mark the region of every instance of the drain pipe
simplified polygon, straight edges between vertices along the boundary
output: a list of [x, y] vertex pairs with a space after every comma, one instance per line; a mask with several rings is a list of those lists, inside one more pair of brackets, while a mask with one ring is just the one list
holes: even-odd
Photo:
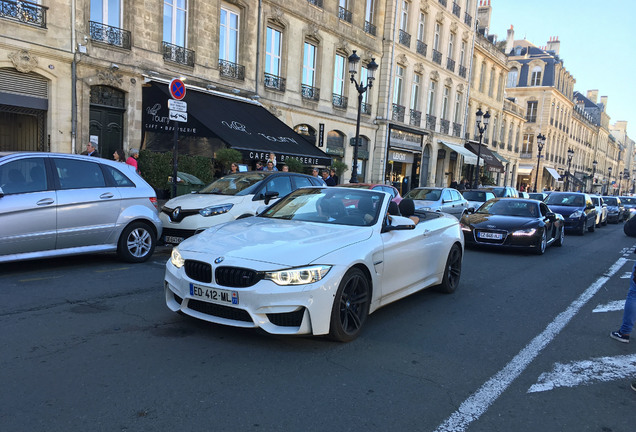
[[262, 0], [259, 0], [258, 5], [257, 29], [257, 43], [256, 56], [255, 79], [255, 93], [258, 97], [259, 81], [259, 67], [260, 63], [259, 60], [260, 56], [261, 36], [261, 27], [262, 5]]
[[73, 60], [71, 66], [71, 76], [72, 86], [71, 90], [72, 92], [71, 96], [72, 102], [71, 123], [71, 153], [77, 154], [78, 152], [76, 148], [77, 122], [77, 92], [76, 88], [77, 82], [77, 61], [76, 38], [75, 18], [76, 8], [76, 0], [72, 0], [71, 9], [71, 51], [73, 54]]
[[396, 36], [397, 30], [398, 14], [398, 3], [396, 2], [394, 25], [392, 40], [389, 68], [388, 87], [387, 105], [385, 117], [386, 125], [386, 132], [384, 142], [384, 155], [381, 167], [381, 175], [379, 183], [385, 183], [387, 159], [390, 137], [390, 129], [389, 120], [392, 108], [393, 68], [393, 64], [395, 53]]

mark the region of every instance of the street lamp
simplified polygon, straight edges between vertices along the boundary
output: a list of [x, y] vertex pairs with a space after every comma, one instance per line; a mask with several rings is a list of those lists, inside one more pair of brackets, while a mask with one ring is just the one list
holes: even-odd
[[566, 188], [565, 186], [566, 191], [569, 191], [570, 178], [571, 174], [570, 173], [571, 162], [574, 154], [574, 150], [572, 148], [568, 148], [567, 155], [568, 166], [566, 178]]
[[538, 159], [537, 164], [537, 169], [535, 181], [534, 191], [536, 194], [538, 183], [539, 167], [541, 155], [541, 153], [544, 147], [545, 143], [545, 136], [540, 133], [537, 136]]
[[358, 148], [360, 144], [359, 139], [361, 115], [361, 107], [364, 93], [371, 87], [375, 78], [375, 72], [378, 68], [378, 65], [373, 57], [367, 67], [368, 73], [366, 87], [363, 82], [358, 83], [355, 79], [355, 76], [357, 72], [357, 66], [361, 58], [356, 54], [356, 50], [353, 50], [353, 52], [348, 58], [350, 80], [354, 85], [359, 94], [358, 95], [358, 105], [356, 130], [352, 168], [352, 175], [350, 183], [358, 183], [357, 170], [358, 172]]
[[607, 193], [608, 195], [612, 195], [611, 190], [611, 180], [612, 166], [608, 167], [608, 188]]
[[594, 193], [595, 176], [596, 170], [598, 163], [596, 160], [593, 160], [592, 165], [593, 165], [593, 169], [592, 182], [591, 192]]
[[[476, 113], [476, 125], [479, 132], [479, 144], [477, 158], [477, 162], [475, 172], [475, 177], [474, 188], [477, 188], [479, 185], [479, 165], [483, 135], [487, 129], [489, 121], [490, 115], [488, 110], [485, 114], [481, 111], [480, 107]], [[483, 123], [481, 122], [483, 117]]]

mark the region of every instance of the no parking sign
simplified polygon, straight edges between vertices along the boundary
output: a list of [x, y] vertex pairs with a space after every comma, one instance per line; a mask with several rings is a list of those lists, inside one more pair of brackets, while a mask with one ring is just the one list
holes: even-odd
[[177, 100], [181, 100], [185, 97], [186, 93], [186, 88], [184, 82], [180, 79], [176, 78], [171, 80], [169, 87], [170, 94], [173, 99]]

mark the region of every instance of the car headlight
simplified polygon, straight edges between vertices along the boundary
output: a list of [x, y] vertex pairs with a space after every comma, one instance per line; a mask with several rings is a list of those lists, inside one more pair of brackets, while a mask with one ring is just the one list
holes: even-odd
[[463, 231], [467, 232], [471, 232], [471, 230], [470, 226], [466, 225], [462, 223], [460, 223], [461, 229]]
[[266, 272], [264, 278], [264, 279], [272, 281], [278, 285], [286, 286], [287, 285], [301, 285], [313, 283], [318, 281], [325, 277], [331, 268], [331, 266], [321, 265], [307, 267], [295, 268], [272, 272]]
[[569, 218], [574, 219], [580, 218], [583, 214], [583, 212], [582, 210], [578, 210], [574, 212], [569, 216]]
[[511, 234], [514, 236], [533, 236], [536, 232], [537, 231], [536, 228], [529, 228], [531, 229], [519, 230], [515, 231]]
[[220, 205], [216, 205], [204, 208], [199, 211], [199, 215], [206, 217], [213, 216], [226, 213], [230, 211], [234, 204], [222, 204]]
[[185, 261], [181, 255], [177, 247], [175, 247], [172, 249], [170, 261], [175, 267], [179, 268], [183, 267]]

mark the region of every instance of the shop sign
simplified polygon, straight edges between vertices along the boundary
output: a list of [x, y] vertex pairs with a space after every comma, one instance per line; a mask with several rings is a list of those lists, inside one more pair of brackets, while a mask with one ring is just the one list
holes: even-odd
[[406, 163], [413, 163], [414, 157], [412, 153], [399, 152], [394, 150], [389, 150], [389, 159], [390, 161]]
[[391, 146], [396, 146], [416, 150], [421, 150], [422, 144], [423, 135], [404, 131], [396, 129], [391, 129], [390, 133], [390, 137], [389, 141]]

